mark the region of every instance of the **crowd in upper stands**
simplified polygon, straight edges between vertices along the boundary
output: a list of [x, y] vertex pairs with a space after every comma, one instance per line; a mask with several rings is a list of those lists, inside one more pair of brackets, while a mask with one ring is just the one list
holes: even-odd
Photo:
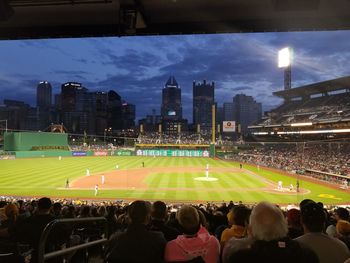
[[[205, 131], [201, 131], [201, 133], [183, 132], [180, 134], [172, 134], [153, 132], [146, 133], [138, 135], [137, 143], [144, 144], [185, 144], [190, 145], [201, 144], [205, 144], [207, 145], [211, 143], [212, 136], [211, 132]], [[232, 145], [233, 143], [232, 138], [224, 136], [216, 136], [216, 145]]]
[[295, 171], [308, 169], [346, 176], [350, 176], [350, 144], [339, 143], [326, 143], [322, 144], [312, 143], [306, 144], [268, 144], [250, 149], [243, 150], [238, 154], [229, 156], [232, 159], [242, 162], [248, 162], [263, 166], [271, 167], [289, 171]]
[[305, 100], [296, 100], [288, 101], [284, 103], [279, 107], [275, 109], [258, 124], [262, 125], [283, 124], [310, 122], [337, 121], [344, 119], [350, 119], [350, 93], [348, 92], [346, 93], [338, 94], [334, 95], [322, 96]]
[[[322, 204], [308, 199], [303, 200], [298, 207], [282, 210], [279, 206], [266, 202], [261, 202], [253, 206], [230, 202], [219, 205], [212, 204], [180, 205], [168, 205], [161, 201], [150, 203], [146, 201], [135, 201], [131, 203], [119, 202], [112, 203], [108, 202], [91, 203], [76, 201], [58, 200], [53, 202], [48, 198], [25, 200], [6, 199], [6, 201], [0, 201], [0, 262], [22, 262], [24, 256], [31, 258], [31, 262], [37, 262], [37, 254], [40, 236], [45, 226], [54, 219], [69, 218], [105, 217], [107, 223], [107, 236], [109, 240], [105, 247], [97, 249], [97, 255], [106, 262], [204, 262], [208, 263], [247, 262], [276, 262], [339, 263], [350, 262], [350, 233], [349, 210], [343, 207], [339, 207], [333, 210], [325, 209]], [[79, 244], [101, 237], [103, 233], [97, 222], [90, 223], [72, 223], [67, 226], [56, 229], [46, 245], [46, 252]], [[47, 262], [84, 262], [81, 252], [67, 254], [64, 258], [57, 258]], [[18, 244], [26, 245], [30, 252], [26, 254], [18, 252]]]

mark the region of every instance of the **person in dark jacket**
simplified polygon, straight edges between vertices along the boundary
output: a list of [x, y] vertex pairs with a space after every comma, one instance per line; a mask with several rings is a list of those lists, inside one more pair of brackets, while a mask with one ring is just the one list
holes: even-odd
[[163, 233], [166, 240], [169, 241], [177, 238], [178, 235], [180, 235], [180, 232], [176, 229], [166, 225], [165, 224], [167, 217], [167, 208], [165, 203], [161, 201], [157, 201], [153, 203], [152, 207], [151, 216], [152, 218], [151, 223], [151, 227], [150, 229], [154, 231], [159, 231]]
[[128, 226], [126, 232], [116, 233], [111, 236], [107, 249], [106, 262], [111, 263], [118, 262], [128, 262], [132, 263], [141, 262], [153, 262], [151, 263], [163, 262], [164, 252], [166, 240], [161, 232], [151, 231], [146, 228], [150, 220], [151, 204], [144, 201], [134, 201], [128, 209], [128, 216], [130, 221]]

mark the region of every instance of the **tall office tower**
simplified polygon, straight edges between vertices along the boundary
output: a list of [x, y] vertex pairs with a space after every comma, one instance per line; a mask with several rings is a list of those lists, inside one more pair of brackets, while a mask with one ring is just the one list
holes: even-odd
[[233, 96], [234, 111], [234, 115], [235, 119], [234, 119], [237, 123], [241, 125], [241, 131], [242, 133], [246, 133], [248, 131], [247, 127], [260, 119], [262, 115], [262, 104], [255, 101], [253, 97], [252, 96], [248, 96], [244, 94], [239, 94], [234, 97]]
[[193, 122], [196, 128], [198, 124], [201, 126], [201, 130], [205, 130], [209, 131], [212, 127], [212, 105], [214, 105], [214, 92], [215, 86], [214, 82], [208, 83], [204, 79], [203, 83], [199, 83], [193, 82]]
[[108, 96], [107, 92], [98, 91], [100, 92], [95, 92], [96, 104], [96, 111], [95, 115], [96, 119], [95, 118], [96, 130], [96, 134], [101, 135], [103, 135], [105, 130], [108, 126], [108, 110], [107, 112], [108, 106]]
[[69, 132], [82, 133], [95, 134], [95, 123], [93, 120], [95, 119], [96, 103], [96, 94], [93, 92], [88, 92], [88, 89], [82, 86], [81, 83], [70, 82], [62, 84], [61, 89], [61, 121]]
[[121, 97], [118, 93], [111, 89], [108, 93], [108, 98], [107, 117], [108, 121], [107, 126], [108, 124], [108, 129], [115, 130], [121, 130], [122, 128], [122, 101]]
[[123, 123], [122, 124], [122, 128], [123, 130], [132, 129], [135, 127], [135, 120], [136, 108], [134, 104], [123, 102], [122, 105], [122, 119]]
[[163, 118], [163, 119], [178, 120], [182, 119], [182, 115], [181, 94], [181, 90], [174, 76], [171, 76], [166, 83], [162, 91], [162, 97], [161, 114]]
[[[46, 81], [42, 81], [38, 84], [37, 88], [36, 101], [37, 106], [37, 110], [33, 112], [32, 116], [37, 116], [37, 118], [32, 118], [31, 124], [34, 130], [35, 129], [44, 130], [51, 123], [52, 119], [51, 113], [52, 99], [52, 88], [50, 83]], [[36, 114], [33, 113], [36, 112]], [[36, 124], [33, 123], [36, 122]]]
[[174, 76], [170, 76], [162, 91], [162, 100], [161, 111], [163, 132], [171, 134], [176, 134], [180, 131], [187, 130], [187, 120], [183, 119], [182, 116], [181, 92], [181, 90]]
[[230, 102], [226, 102], [224, 103], [223, 104], [223, 116], [224, 114], [223, 119], [225, 121], [233, 121], [235, 120], [234, 109], [234, 103]]
[[36, 101], [37, 107], [44, 109], [47, 109], [51, 107], [52, 101], [52, 88], [50, 83], [46, 81], [42, 81], [38, 84], [37, 89], [37, 97]]

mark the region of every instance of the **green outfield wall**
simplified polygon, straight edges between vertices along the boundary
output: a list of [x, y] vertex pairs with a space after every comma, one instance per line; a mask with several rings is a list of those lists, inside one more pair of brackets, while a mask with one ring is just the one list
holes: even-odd
[[71, 151], [63, 151], [55, 150], [52, 150], [48, 151], [18, 151], [14, 152], [17, 159], [18, 158], [25, 158], [42, 157], [48, 157], [67, 156], [72, 156], [72, 155]]
[[12, 132], [4, 134], [4, 151], [30, 151], [37, 148], [40, 152], [40, 148], [53, 148], [68, 147], [68, 135], [63, 133], [38, 132]]

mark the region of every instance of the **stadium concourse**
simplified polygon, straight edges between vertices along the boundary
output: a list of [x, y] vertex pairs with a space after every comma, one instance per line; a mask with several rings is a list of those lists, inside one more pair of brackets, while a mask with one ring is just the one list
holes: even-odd
[[[135, 201], [131, 203], [120, 201], [84, 201], [59, 199], [54, 201], [47, 198], [21, 200], [7, 197], [0, 202], [0, 262], [24, 262], [24, 258], [37, 262], [40, 236], [47, 224], [54, 219], [69, 219], [70, 225], [57, 225], [49, 236], [45, 245], [45, 253], [84, 244], [101, 239], [107, 234], [108, 240], [105, 244], [61, 256], [50, 262], [118, 262], [252, 262], [248, 258], [259, 256], [260, 262], [305, 262], [342, 263], [350, 257], [350, 233], [349, 210], [343, 207], [327, 207], [308, 199], [302, 201], [298, 207], [286, 207], [282, 208], [266, 202], [262, 202], [256, 205], [246, 205], [241, 202], [230, 202], [219, 205], [208, 203], [191, 205], [177, 204], [166, 204], [160, 201], [152, 203], [144, 201]], [[103, 217], [108, 228], [104, 230], [98, 221], [73, 223], [76, 220]]]

